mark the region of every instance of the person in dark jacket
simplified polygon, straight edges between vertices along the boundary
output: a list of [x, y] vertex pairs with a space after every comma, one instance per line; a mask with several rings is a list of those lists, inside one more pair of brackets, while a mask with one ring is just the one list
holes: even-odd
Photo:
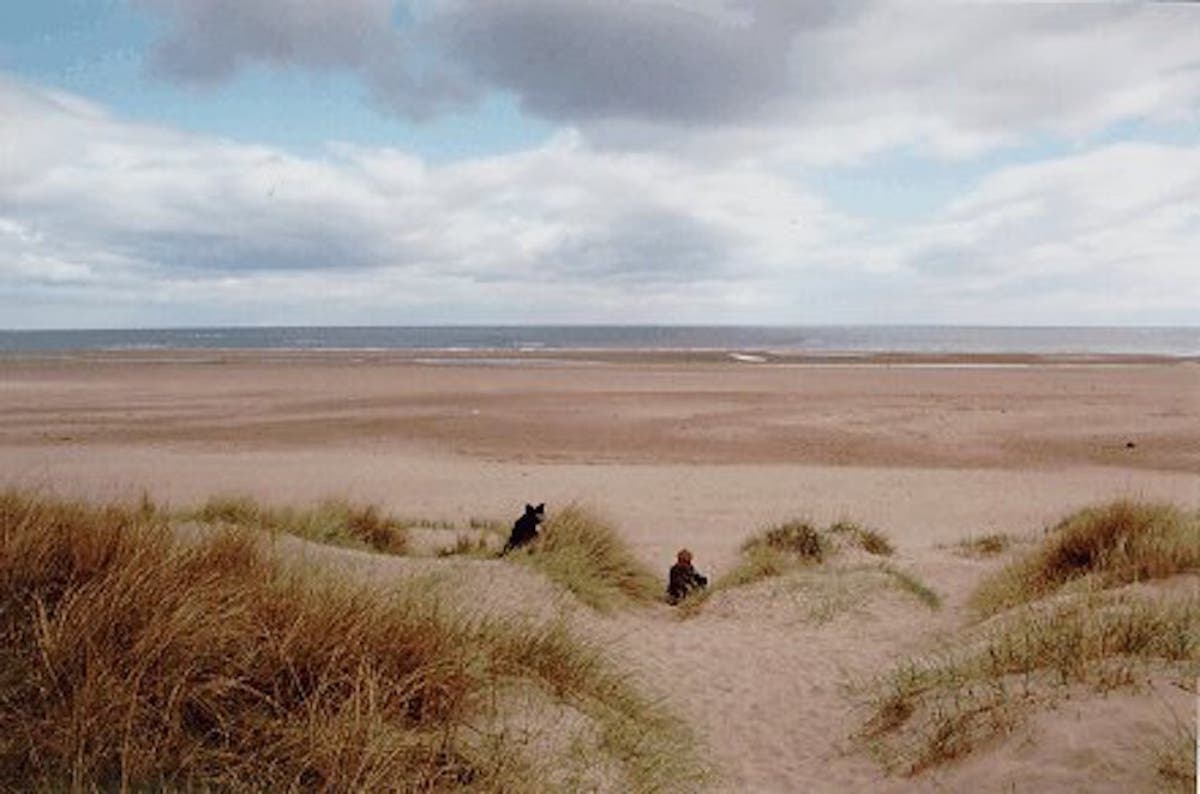
[[703, 588], [707, 586], [708, 580], [695, 569], [692, 564], [693, 555], [688, 549], [682, 549], [678, 552], [676, 563], [670, 568], [667, 595], [667, 599], [670, 604], [677, 604], [690, 593]]

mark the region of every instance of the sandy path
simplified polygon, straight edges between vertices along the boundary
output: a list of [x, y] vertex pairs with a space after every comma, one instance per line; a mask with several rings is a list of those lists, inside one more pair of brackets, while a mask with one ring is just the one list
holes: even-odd
[[[729, 791], [843, 791], [879, 783], [879, 772], [868, 758], [845, 753], [845, 741], [855, 726], [842, 687], [849, 681], [872, 672], [911, 640], [912, 608], [890, 598], [866, 611], [818, 627], [799, 620], [752, 620], [703, 615], [682, 623], [665, 614], [658, 619], [621, 619], [608, 627], [611, 645], [622, 660], [640, 673], [652, 691], [665, 693], [672, 707], [696, 727], [721, 773], [718, 788]], [[759, 605], [768, 612], [782, 607], [764, 598]]]

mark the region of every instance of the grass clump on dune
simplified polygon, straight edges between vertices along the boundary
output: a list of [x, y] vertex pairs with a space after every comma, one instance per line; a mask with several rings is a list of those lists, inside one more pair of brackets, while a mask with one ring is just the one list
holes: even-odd
[[316, 542], [367, 549], [390, 554], [404, 554], [408, 549], [408, 523], [387, 515], [374, 505], [359, 506], [337, 498], [325, 500], [308, 509], [264, 506], [249, 496], [222, 496], [209, 499], [199, 508], [182, 513], [180, 518], [207, 524], [217, 524], [290, 534]]
[[687, 605], [693, 609], [717, 591], [747, 585], [770, 577], [779, 576], [800, 566], [821, 563], [834, 547], [828, 536], [806, 521], [794, 520], [769, 527], [746, 540], [741, 547], [741, 558], [738, 565], [718, 578], [709, 589], [695, 595]]
[[821, 562], [830, 549], [830, 543], [823, 534], [809, 523], [802, 521], [793, 521], [771, 527], [743, 542], [742, 551], [751, 554], [756, 552], [769, 551], [792, 555], [795, 559], [803, 561]]
[[806, 521], [794, 520], [767, 528], [745, 541], [742, 546], [742, 558], [740, 564], [718, 580], [714, 589], [745, 585], [768, 577], [781, 575], [798, 567], [821, 563], [847, 545], [857, 547], [871, 554], [884, 556], [892, 554], [894, 549], [886, 535], [851, 522], [839, 521], [823, 531]]
[[161, 512], [56, 501], [10, 491], [0, 493], [0, 789], [406, 790], [547, 788], [565, 772], [539, 765], [526, 732], [507, 729], [497, 705], [510, 690], [535, 691], [552, 706], [582, 715], [594, 738], [585, 740], [621, 774], [619, 788], [650, 789], [694, 785], [694, 757], [685, 731], [658, 707], [638, 695], [595, 649], [578, 643], [562, 626], [488, 621], [449, 609], [416, 584], [387, 592], [280, 566], [267, 555], [252, 533], [226, 528], [189, 544], [176, 541]]
[[1005, 533], [996, 532], [974, 537], [968, 537], [956, 544], [961, 554], [971, 557], [990, 557], [1006, 552], [1013, 544], [1013, 537]]
[[828, 530], [831, 535], [848, 537], [852, 545], [855, 545], [868, 553], [880, 556], [891, 556], [895, 551], [895, 547], [887, 536], [880, 531], [869, 527], [865, 527], [853, 521], [841, 520], [831, 525]]
[[1165, 790], [1180, 792], [1180, 794], [1194, 794], [1197, 790], [1197, 726], [1195, 721], [1175, 719], [1172, 732], [1164, 743], [1154, 751], [1154, 766], [1159, 780]]
[[1200, 569], [1200, 515], [1186, 513], [1173, 506], [1120, 500], [1102, 506], [1083, 509], [1067, 517], [1047, 531], [1047, 537], [1040, 547], [1006, 567], [984, 582], [972, 597], [971, 605], [984, 616], [1049, 595], [1070, 584], [1110, 587], [1133, 582], [1166, 577], [1183, 572]]
[[1200, 670], [1200, 598], [1193, 589], [1181, 596], [1171, 589], [1156, 597], [1139, 583], [1200, 570], [1200, 527], [1197, 516], [1168, 505], [1118, 501], [1076, 512], [1049, 529], [1042, 545], [989, 577], [973, 595], [970, 604], [988, 620], [965, 630], [944, 652], [906, 662], [878, 685], [870, 716], [860, 737], [876, 749], [889, 767], [911, 775], [967, 753], [1018, 725], [1032, 708], [1053, 702], [1070, 686], [1088, 686], [1102, 691], [1136, 684], [1151, 674], [1166, 675], [1193, 687]]
[[[894, 546], [884, 533], [850, 521], [841, 520], [822, 530], [806, 520], [792, 520], [766, 528], [742, 543], [740, 560], [734, 568], [719, 576], [709, 588], [693, 592], [680, 605], [679, 614], [684, 618], [695, 616], [706, 601], [718, 592], [748, 585], [770, 578], [781, 576], [823, 563], [846, 547], [857, 548], [875, 556], [889, 556], [894, 553]], [[878, 569], [895, 580], [898, 586], [912, 593], [933, 609], [940, 605], [940, 597], [913, 576], [886, 564], [879, 564]]]
[[941, 595], [913, 573], [895, 567], [887, 563], [880, 563], [878, 568], [892, 580], [897, 588], [912, 595], [932, 610], [940, 609], [942, 602]]
[[479, 559], [492, 558], [496, 556], [496, 550], [485, 535], [477, 535], [473, 536], [459, 532], [456, 536], [453, 545], [441, 547], [436, 550], [435, 555], [440, 558], [453, 557], [469, 557]]
[[1200, 656], [1200, 597], [1162, 598], [1130, 593], [1100, 593], [1064, 598], [1055, 603], [1023, 608], [996, 618], [962, 638], [942, 653], [905, 662], [880, 683], [861, 735], [891, 770], [913, 775], [938, 764], [969, 754], [978, 746], [1010, 731], [1033, 706], [1054, 702], [1055, 694], [1072, 685], [1087, 685], [1101, 691], [1135, 684], [1140, 674], [1157, 669], [1194, 683]]
[[661, 599], [666, 587], [632, 552], [612, 525], [585, 508], [573, 504], [554, 514], [543, 524], [538, 540], [509, 556], [532, 566], [594, 608], [605, 611], [624, 604], [645, 603]]

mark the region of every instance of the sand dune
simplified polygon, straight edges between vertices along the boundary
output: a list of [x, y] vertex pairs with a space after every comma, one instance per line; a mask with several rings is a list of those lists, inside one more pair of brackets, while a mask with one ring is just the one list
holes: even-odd
[[967, 558], [945, 545], [984, 532], [1032, 533], [1068, 510], [1121, 496], [1163, 499], [1191, 508], [1200, 504], [1200, 366], [1189, 362], [1050, 363], [980, 369], [943, 366], [777, 366], [767, 363], [643, 359], [541, 362], [537, 366], [421, 363], [401, 356], [154, 355], [0, 360], [0, 478], [9, 483], [95, 496], [135, 494], [141, 489], [178, 506], [219, 493], [248, 493], [267, 501], [297, 503], [332, 494], [380, 504], [401, 515], [464, 521], [472, 516], [511, 520], [524, 501], [588, 502], [611, 517], [638, 556], [664, 574], [676, 548], [689, 545], [701, 569], [714, 574], [733, 566], [742, 540], [767, 523], [801, 515], [822, 523], [846, 516], [885, 530], [899, 548], [893, 564], [919, 576], [945, 599], [937, 612], [868, 572], [829, 574], [828, 581], [772, 580], [714, 597], [695, 619], [683, 621], [665, 604], [598, 616], [524, 568], [494, 561], [415, 561], [294, 544], [296, 554], [381, 582], [422, 570], [462, 571], [474, 589], [450, 588], [484, 610], [520, 601], [535, 616], [567, 615], [696, 728], [719, 772], [716, 789], [732, 791], [958, 790], [1147, 790], [1155, 784], [1146, 749], [1175, 713], [1189, 713], [1195, 695], [1159, 682], [1146, 692], [1080, 697], [1040, 715], [995, 747], [917, 778], [891, 777], [847, 740], [863, 716], [849, 687], [933, 646], [964, 623], [966, 594], [1000, 561]]

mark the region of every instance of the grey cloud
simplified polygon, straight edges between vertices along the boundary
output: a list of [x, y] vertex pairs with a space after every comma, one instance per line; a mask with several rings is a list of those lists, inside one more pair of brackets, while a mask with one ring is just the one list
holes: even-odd
[[159, 163], [153, 180], [128, 179], [118, 168], [82, 174], [62, 174], [55, 185], [32, 185], [12, 190], [0, 187], [0, 217], [18, 218], [37, 233], [25, 241], [27, 249], [57, 255], [69, 251], [86, 262], [98, 254], [167, 271], [211, 274], [319, 270], [334, 271], [377, 266], [385, 255], [402, 262], [404, 251], [386, 241], [386, 231], [371, 223], [368, 211], [356, 215], [354, 197], [331, 196], [327, 199], [272, 203], [265, 197], [250, 196], [230, 181], [218, 177], [208, 184], [197, 186], [188, 164]]
[[378, 264], [375, 253], [351, 232], [311, 227], [288, 235], [278, 233], [254, 236], [223, 233], [219, 231], [172, 231], [149, 234], [112, 234], [105, 242], [110, 249], [129, 257], [159, 263], [161, 267], [177, 273], [209, 276], [280, 271], [333, 271], [367, 268]]
[[730, 275], [730, 266], [734, 260], [735, 242], [728, 235], [683, 214], [664, 210], [645, 209], [623, 215], [602, 227], [571, 235], [543, 258], [548, 270], [560, 277], [597, 282], [662, 283], [676, 284]]
[[455, 61], [464, 63], [481, 82], [515, 92], [526, 108], [540, 115], [561, 119], [630, 118], [682, 123], [714, 123], [755, 115], [788, 90], [789, 25], [765, 25], [752, 6], [746, 19], [728, 18], [659, 3], [606, 4], [594, 3], [565, 3], [554, 0], [502, 0], [465, 7], [437, 19], [437, 27]]
[[169, 20], [169, 30], [152, 51], [149, 64], [155, 73], [183, 84], [211, 87], [227, 81], [245, 67], [260, 63], [282, 68], [294, 66], [316, 70], [346, 70], [360, 75], [374, 100], [388, 111], [419, 118], [468, 101], [477, 94], [473, 88], [458, 78], [456, 69], [420, 68], [414, 63], [412, 40], [399, 29], [394, 18], [398, 5], [392, 0], [139, 0], [136, 4]]
[[[824, 24], [861, 6], [860, 0], [795, 3], [782, 0], [744, 0], [688, 4], [658, 0], [617, 3], [575, 2], [571, 0], [493, 0], [483, 3], [443, 0], [421, 4], [376, 0], [135, 0], [138, 6], [168, 19], [169, 30], [152, 52], [151, 65], [162, 76], [188, 84], [213, 86], [255, 63], [316, 69], [346, 69], [360, 74], [377, 103], [402, 114], [420, 115], [470, 102], [487, 89], [511, 90], [530, 111], [550, 118], [574, 120], [625, 118], [684, 124], [717, 123], [756, 115], [789, 93], [789, 42], [796, 30]], [[394, 14], [411, 10], [424, 10], [398, 25]]]
[[[391, 112], [417, 117], [468, 104], [492, 89], [509, 92], [531, 113], [581, 127], [597, 140], [631, 135], [623, 124], [693, 133], [722, 128], [762, 126], [812, 133], [832, 126], [892, 146], [941, 138], [940, 148], [989, 146], [1034, 132], [1078, 134], [1121, 120], [1196, 109], [1200, 99], [1200, 15], [1171, 4], [896, 3], [891, 0], [724, 0], [596, 2], [575, 0], [409, 0], [135, 0], [142, 7], [167, 16], [171, 26], [151, 59], [160, 73], [179, 81], [215, 85], [251, 63], [348, 70], [360, 75], [374, 102]], [[898, 124], [891, 136], [877, 129]]]
[[174, 23], [166, 37], [160, 41], [153, 54], [153, 65], [165, 74], [182, 81], [205, 84], [225, 80], [246, 64], [258, 61], [326, 68], [333, 67], [358, 68], [396, 47], [391, 20], [392, 0], [339, 0], [335, 3], [309, 0], [272, 0], [268, 2], [249, 0], [135, 0], [139, 6], [164, 14]]

